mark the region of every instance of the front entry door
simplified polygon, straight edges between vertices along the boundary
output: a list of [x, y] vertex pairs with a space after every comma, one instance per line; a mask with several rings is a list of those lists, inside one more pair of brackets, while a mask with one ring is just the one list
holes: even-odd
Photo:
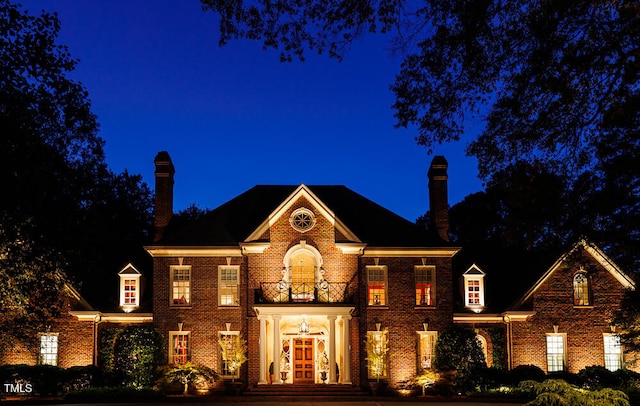
[[293, 379], [293, 383], [314, 383], [314, 357], [313, 338], [296, 338], [294, 341], [294, 358]]

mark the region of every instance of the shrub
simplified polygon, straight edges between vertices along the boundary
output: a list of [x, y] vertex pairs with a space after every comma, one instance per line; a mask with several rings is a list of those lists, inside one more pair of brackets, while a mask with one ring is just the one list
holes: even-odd
[[526, 405], [531, 406], [543, 406], [564, 405], [568, 406], [595, 405], [626, 406], [630, 405], [628, 396], [623, 392], [616, 390], [607, 388], [602, 390], [592, 391], [581, 390], [570, 384], [562, 380], [556, 379], [548, 379], [541, 383], [534, 381], [524, 381], [517, 387], [524, 393], [528, 392], [534, 396], [533, 400]]
[[162, 369], [162, 377], [157, 384], [161, 387], [167, 387], [166, 383], [175, 384], [180, 384], [183, 389], [183, 396], [188, 394], [189, 387], [202, 388], [206, 387], [208, 389], [219, 377], [215, 371], [205, 366], [197, 365], [191, 363], [187, 363], [183, 365], [173, 366], [167, 366]]
[[103, 387], [99, 388], [90, 388], [69, 392], [64, 397], [65, 401], [78, 402], [93, 402], [97, 401], [106, 402], [119, 402], [123, 401], [130, 402], [153, 401], [158, 401], [164, 399], [164, 394], [156, 390], [150, 389], [136, 389], [132, 387]]
[[2, 383], [27, 384], [31, 384], [33, 392], [30, 394], [37, 395], [58, 395], [63, 392], [63, 388], [66, 378], [65, 369], [56, 366], [44, 365], [31, 366], [23, 365], [7, 365], [0, 367], [0, 377]]
[[163, 339], [158, 331], [149, 327], [129, 326], [125, 328], [116, 336], [114, 346], [114, 371], [121, 373], [124, 379], [123, 384], [137, 388], [149, 388], [153, 386], [156, 377], [154, 375], [163, 358]]
[[456, 375], [455, 384], [459, 391], [475, 390], [475, 386], [473, 382], [473, 377], [480, 368], [486, 367], [482, 346], [478, 340], [474, 331], [468, 328], [455, 327], [444, 331], [438, 337], [436, 344], [434, 366], [437, 371], [444, 371], [453, 370], [457, 371]]
[[546, 375], [544, 371], [538, 367], [533, 365], [520, 365], [506, 373], [506, 383], [513, 385], [516, 385], [521, 382], [530, 380], [531, 381], [541, 382], [546, 379]]

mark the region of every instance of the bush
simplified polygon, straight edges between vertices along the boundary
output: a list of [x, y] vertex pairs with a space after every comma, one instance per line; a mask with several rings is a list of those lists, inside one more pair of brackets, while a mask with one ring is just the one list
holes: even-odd
[[546, 379], [546, 375], [544, 371], [538, 367], [533, 365], [520, 365], [506, 373], [506, 383], [513, 385], [517, 385], [523, 381], [532, 381], [541, 382]]
[[612, 388], [628, 389], [629, 388], [638, 388], [640, 383], [640, 374], [627, 370], [618, 370], [614, 372], [607, 369], [601, 366], [591, 366], [585, 368], [578, 373], [584, 387], [589, 389]]
[[102, 387], [100, 388], [88, 388], [70, 392], [65, 395], [64, 400], [74, 402], [96, 402], [94, 401], [115, 402], [125, 401], [127, 402], [158, 401], [164, 399], [164, 393], [151, 389], [137, 389], [130, 387]]
[[27, 384], [31, 384], [32, 390], [32, 395], [58, 395], [63, 392], [63, 388], [66, 378], [65, 370], [57, 366], [43, 365], [34, 366], [20, 365], [6, 365], [0, 367], [0, 377], [2, 383]]
[[116, 336], [114, 344], [114, 371], [121, 374], [124, 379], [123, 384], [137, 388], [149, 388], [153, 386], [156, 378], [155, 373], [157, 368], [162, 362], [164, 354], [163, 349], [163, 339], [158, 331], [150, 327], [129, 326], [125, 328]]
[[89, 365], [90, 366], [80, 366], [68, 368], [65, 372], [66, 377], [63, 390], [66, 392], [75, 391], [92, 387], [105, 386], [105, 377], [101, 368]]
[[556, 379], [548, 379], [541, 383], [534, 381], [523, 381], [517, 388], [524, 393], [528, 393], [535, 398], [526, 405], [530, 406], [541, 406], [564, 405], [570, 406], [577, 405], [597, 405], [628, 406], [630, 405], [628, 396], [623, 392], [607, 388], [602, 390], [592, 391], [587, 391], [581, 390], [570, 384], [562, 380]]

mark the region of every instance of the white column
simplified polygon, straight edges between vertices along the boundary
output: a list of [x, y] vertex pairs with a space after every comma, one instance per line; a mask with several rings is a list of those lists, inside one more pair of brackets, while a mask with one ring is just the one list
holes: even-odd
[[329, 321], [329, 379], [328, 384], [336, 384], [336, 371], [335, 367], [336, 363], [336, 354], [335, 347], [336, 349], [336, 344], [335, 323], [337, 316], [333, 315], [326, 316]]
[[280, 315], [271, 315], [274, 322], [273, 330], [273, 351], [274, 375], [274, 380], [273, 384], [281, 384], [280, 373], [280, 351], [281, 346], [279, 321], [281, 317]]
[[268, 384], [268, 375], [267, 377], [268, 370], [266, 367], [267, 360], [266, 357], [267, 356], [266, 349], [267, 342], [266, 337], [266, 316], [258, 316], [259, 324], [259, 379], [258, 384]]
[[343, 355], [343, 367], [341, 371], [342, 379], [342, 384], [352, 384], [350, 377], [350, 323], [351, 315], [342, 315], [343, 327], [343, 334], [342, 341], [343, 347], [342, 351]]

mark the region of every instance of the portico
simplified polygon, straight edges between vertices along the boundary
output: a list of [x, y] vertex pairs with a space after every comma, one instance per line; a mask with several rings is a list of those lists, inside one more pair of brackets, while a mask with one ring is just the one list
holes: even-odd
[[[259, 321], [259, 384], [351, 384], [350, 333], [350, 322], [354, 306], [285, 305], [281, 306], [267, 305], [253, 307]], [[273, 382], [269, 379], [272, 371]]]

